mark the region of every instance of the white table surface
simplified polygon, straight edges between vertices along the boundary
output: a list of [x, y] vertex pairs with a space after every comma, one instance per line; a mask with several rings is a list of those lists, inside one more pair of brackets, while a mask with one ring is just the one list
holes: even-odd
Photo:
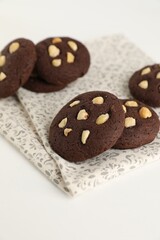
[[[13, 146], [0, 136], [0, 240], [42, 240], [46, 239], [63, 240], [160, 240], [160, 161], [151, 164], [110, 182], [78, 197], [74, 198], [69, 198], [52, 184], [34, 167]], [[36, 42], [48, 36], [61, 35], [67, 35], [72, 36], [81, 40], [87, 40], [114, 33], [122, 33], [126, 35], [156, 61], [160, 61], [160, 0], [78, 0], [80, 1], [72, 0], [47, 0], [43, 1], [31, 0], [0, 0], [0, 48], [14, 38], [24, 36], [32, 39]]]

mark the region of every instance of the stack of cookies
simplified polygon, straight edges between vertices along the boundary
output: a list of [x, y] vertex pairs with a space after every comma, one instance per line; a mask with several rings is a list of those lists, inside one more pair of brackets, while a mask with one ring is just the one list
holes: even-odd
[[94, 91], [81, 94], [73, 99], [63, 107], [54, 119], [51, 125], [49, 135], [49, 141], [53, 150], [65, 159], [71, 162], [83, 161], [96, 156], [105, 151], [111, 148], [124, 149], [139, 147], [154, 140], [159, 130], [160, 123], [157, 114], [148, 106], [136, 100], [127, 99], [123, 100], [119, 100], [116, 96], [108, 92]]
[[52, 92], [57, 91], [64, 88], [69, 83], [86, 74], [89, 68], [90, 64], [90, 57], [89, 53], [87, 49], [83, 44], [76, 40], [66, 37], [55, 37], [46, 39], [40, 42], [36, 45], [31, 41], [27, 39], [17, 39], [8, 44], [2, 51], [0, 55], [0, 98], [4, 98], [15, 94], [18, 89], [22, 86], [27, 89], [31, 91], [38, 92]]

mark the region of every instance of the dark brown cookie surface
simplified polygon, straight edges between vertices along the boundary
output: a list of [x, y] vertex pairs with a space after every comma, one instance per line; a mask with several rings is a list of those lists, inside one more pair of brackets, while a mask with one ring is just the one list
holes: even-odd
[[24, 88], [33, 92], [42, 93], [48, 93], [58, 91], [64, 88], [66, 86], [64, 85], [60, 85], [50, 84], [45, 81], [41, 78], [35, 73], [31, 74], [31, 75], [29, 79], [23, 87]]
[[87, 49], [83, 44], [76, 40], [66, 37], [62, 37], [60, 38], [49, 38], [44, 40], [37, 44], [36, 48], [38, 57], [37, 64], [37, 69], [39, 76], [46, 81], [53, 84], [60, 85], [65, 85], [70, 82], [76, 80], [76, 79], [85, 75], [88, 70], [90, 63], [90, 57], [89, 53]]
[[125, 126], [123, 132], [121, 136], [116, 143], [113, 148], [124, 149], [134, 148], [139, 147], [148, 143], [152, 142], [158, 133], [160, 124], [159, 119], [157, 115], [151, 108], [144, 104], [136, 100], [121, 100], [123, 105], [123, 107], [125, 114]]
[[0, 58], [0, 98], [2, 98], [10, 96], [14, 94], [18, 89], [21, 86], [27, 81], [34, 67], [36, 60], [36, 52], [34, 44], [29, 40], [21, 38], [22, 39], [17, 39], [8, 44], [1, 53]]
[[155, 107], [159, 107], [160, 105], [160, 65], [158, 64], [154, 64], [156, 65], [147, 66], [134, 73], [129, 82], [129, 86], [131, 94], [137, 99], [151, 106]]
[[51, 146], [53, 150], [65, 159], [72, 162], [81, 161], [91, 158], [99, 154], [112, 147], [116, 142], [122, 133], [124, 126], [124, 113], [121, 102], [111, 93], [98, 91], [88, 92], [80, 95], [76, 97], [63, 107], [54, 119], [51, 125], [49, 135], [49, 141]]

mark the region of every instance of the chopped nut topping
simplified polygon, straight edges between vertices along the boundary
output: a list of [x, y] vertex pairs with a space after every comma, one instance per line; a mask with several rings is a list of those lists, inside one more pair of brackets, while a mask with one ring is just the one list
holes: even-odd
[[54, 57], [53, 58], [58, 56], [60, 53], [60, 49], [58, 48], [54, 45], [50, 45], [48, 48], [48, 52], [50, 57]]
[[142, 81], [137, 85], [141, 88], [146, 89], [148, 88], [148, 81], [146, 80], [144, 80]]
[[15, 52], [19, 49], [20, 45], [18, 42], [13, 42], [9, 47], [9, 53], [11, 54]]
[[7, 77], [5, 73], [1, 72], [0, 73], [0, 81], [2, 81]]
[[151, 71], [150, 67], [146, 67], [148, 68], [144, 68], [141, 73], [141, 75], [145, 75], [151, 72]]
[[52, 65], [55, 67], [57, 67], [61, 66], [62, 62], [62, 60], [60, 59], [55, 59], [52, 61]]
[[151, 111], [146, 107], [142, 107], [139, 111], [139, 114], [141, 118], [146, 118], [144, 119], [149, 118], [153, 115], [152, 114]]
[[71, 128], [65, 128], [64, 130], [64, 134], [67, 138], [68, 134], [73, 130]]
[[77, 100], [73, 102], [68, 106], [72, 107], [79, 104], [80, 102], [81, 101]]
[[136, 101], [126, 101], [125, 104], [125, 106], [130, 107], [138, 107], [138, 105]]
[[73, 63], [75, 59], [75, 57], [72, 53], [68, 52], [67, 53], [67, 62], [69, 63]]
[[52, 41], [53, 44], [62, 42], [62, 39], [57, 37], [58, 38], [53, 38]]
[[132, 127], [136, 125], [136, 120], [132, 117], [129, 117], [125, 118], [125, 127], [127, 128]]
[[82, 132], [81, 141], [83, 144], [86, 144], [86, 142], [90, 134], [90, 131], [89, 130], [85, 130]]
[[109, 114], [107, 113], [105, 114], [103, 114], [99, 116], [96, 120], [96, 124], [99, 125], [104, 124], [109, 118]]
[[0, 58], [0, 67], [4, 66], [6, 61], [6, 57], [3, 55], [1, 55]]
[[83, 109], [79, 111], [77, 116], [77, 120], [86, 120], [87, 119], [89, 115], [86, 111], [87, 110]]
[[65, 119], [62, 119], [60, 123], [58, 125], [59, 128], [64, 128], [66, 126], [67, 122], [67, 118], [63, 118]]
[[76, 43], [73, 41], [68, 41], [68, 44], [73, 51], [77, 51], [78, 47]]
[[100, 96], [96, 97], [92, 99], [93, 104], [103, 104], [104, 102], [104, 98]]

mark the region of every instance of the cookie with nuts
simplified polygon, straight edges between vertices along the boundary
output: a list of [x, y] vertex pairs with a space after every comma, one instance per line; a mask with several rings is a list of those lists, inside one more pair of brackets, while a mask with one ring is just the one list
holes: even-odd
[[20, 86], [24, 85], [28, 79], [34, 67], [37, 58], [36, 53], [35, 45], [30, 40], [21, 38], [13, 41], [8, 44], [2, 51], [0, 55], [0, 98], [4, 98], [13, 95], [18, 90]]
[[37, 70], [40, 77], [49, 83], [57, 85], [65, 85], [72, 81], [76, 80], [77, 78], [81, 77], [86, 74], [89, 68], [90, 62], [90, 55], [86, 47], [80, 42], [74, 39], [67, 37], [57, 37], [53, 38], [49, 38], [42, 41], [36, 45], [37, 55], [38, 55], [37, 66]]
[[83, 161], [98, 155], [103, 152], [112, 147], [116, 143], [118, 139], [121, 135], [123, 131], [124, 125], [124, 119], [125, 115], [120, 100], [117, 99], [117, 97], [110, 93], [101, 91], [94, 91], [92, 92], [87, 92], [77, 96], [68, 103], [62, 108], [54, 119], [51, 125], [49, 133], [49, 141], [51, 146], [54, 151], [65, 159], [71, 162]]
[[153, 65], [147, 66], [135, 72], [131, 78], [130, 77], [129, 85], [130, 91], [133, 96], [140, 101], [151, 106], [156, 107], [160, 107], [160, 64], [155, 64]]
[[59, 85], [51, 84], [45, 81], [41, 78], [39, 76], [36, 71], [36, 69], [31, 75], [28, 81], [27, 81], [23, 87], [24, 88], [33, 92], [42, 93], [49, 93], [53, 92], [58, 91], [64, 88], [67, 85]]
[[154, 110], [152, 109], [148, 106], [136, 100], [132, 100], [126, 99], [125, 100], [121, 100], [123, 109], [125, 113], [125, 126], [123, 132], [121, 136], [116, 143], [113, 148], [122, 149], [136, 148], [149, 143], [153, 141], [155, 138], [159, 130], [160, 124], [159, 118], [158, 117]]

